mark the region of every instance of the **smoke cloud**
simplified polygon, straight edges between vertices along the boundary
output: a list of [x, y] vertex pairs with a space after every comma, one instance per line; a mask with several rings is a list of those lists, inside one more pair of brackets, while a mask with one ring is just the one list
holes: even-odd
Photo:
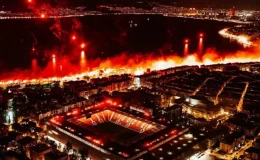
[[123, 68], [131, 69], [134, 73], [135, 70], [141, 69], [146, 70], [146, 69], [157, 70], [183, 65], [207, 65], [219, 63], [253, 62], [260, 61], [260, 47], [256, 47], [250, 49], [238, 51], [234, 53], [229, 53], [221, 54], [216, 52], [213, 48], [207, 49], [205, 54], [200, 58], [197, 53], [190, 54], [185, 57], [181, 57], [174, 53], [168, 56], [163, 56], [153, 53], [123, 53], [105, 60], [98, 59], [88, 60], [86, 62], [86, 71], [80, 71], [80, 63], [75, 63], [71, 62], [71, 59], [68, 55], [60, 59], [57, 58], [54, 64], [52, 60], [50, 60], [47, 66], [43, 69], [37, 68], [32, 71], [32, 69], [28, 70], [19, 70], [19, 69], [5, 73], [0, 76], [4, 81], [11, 80], [32, 79], [54, 77], [59, 77], [72, 75], [77, 74], [84, 72], [87, 73], [94, 70], [113, 69], [117, 69], [119, 70]]

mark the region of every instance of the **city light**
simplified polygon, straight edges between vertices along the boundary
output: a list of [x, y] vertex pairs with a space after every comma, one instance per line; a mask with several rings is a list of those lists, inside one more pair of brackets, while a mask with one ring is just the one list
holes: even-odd
[[193, 138], [193, 135], [189, 133], [190, 134], [185, 134], [184, 136], [186, 137], [184, 138], [191, 139]]
[[232, 39], [230, 40], [234, 40], [245, 47], [252, 47], [254, 45], [253, 42], [251, 42], [247, 36], [241, 35], [237, 35], [230, 33], [228, 28], [226, 28], [224, 29], [219, 31], [219, 34], [224, 37], [227, 38]]
[[[95, 9], [66, 2], [50, 1], [24, 0], [14, 5], [6, 3], [0, 13], [0, 20], [23, 22], [14, 26], [14, 30], [8, 27], [17, 23], [11, 22], [3, 32], [8, 35], [1, 37], [11, 45], [4, 42], [2, 47], [9, 47], [5, 53], [8, 59], [3, 59], [0, 89], [0, 102], [3, 121], [0, 125], [1, 148], [4, 156], [9, 156], [8, 152], [17, 155], [22, 155], [23, 159], [40, 159], [45, 157], [65, 159], [104, 159], [108, 160], [119, 159], [158, 159], [162, 160], [175, 159], [204, 160], [215, 159], [257, 159], [257, 154], [253, 153], [259, 145], [260, 135], [258, 131], [258, 114], [260, 79], [260, 48], [258, 44], [260, 39], [259, 24], [254, 23], [260, 19], [260, 12], [256, 11], [238, 10], [234, 7], [230, 9], [220, 9], [205, 2], [206, 6], [212, 6], [212, 8], [204, 7], [194, 8], [196, 4], [190, 3], [190, 8], [180, 6], [176, 1], [176, 5], [147, 2], [149, 9], [135, 5], [125, 6], [114, 4], [99, 4]], [[219, 31], [217, 22], [222, 21], [218, 26], [233, 26]], [[12, 34], [8, 40], [10, 30], [17, 37], [13, 39]], [[15, 66], [11, 72], [3, 67], [10, 67]], [[149, 27], [157, 29], [156, 35]], [[118, 15], [131, 15], [123, 18]], [[135, 15], [143, 15], [136, 19]], [[94, 19], [97, 23], [90, 24]], [[160, 24], [159, 28], [153, 24]], [[140, 43], [139, 39], [147, 43]], [[146, 5], [145, 1], [140, 5]], [[177, 18], [177, 23], [173, 22]]]

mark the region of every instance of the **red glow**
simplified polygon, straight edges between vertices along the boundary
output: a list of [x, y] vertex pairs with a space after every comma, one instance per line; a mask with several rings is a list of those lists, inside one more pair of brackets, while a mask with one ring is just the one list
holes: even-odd
[[151, 115], [148, 113], [143, 114], [148, 117]]
[[146, 142], [148, 143], [144, 143], [146, 144], [143, 146], [148, 147], [150, 146], [150, 143]]
[[81, 112], [77, 109], [76, 109], [72, 111], [72, 115], [77, 115]]
[[81, 52], [80, 65], [82, 73], [84, 71], [85, 71], [86, 66], [85, 53], [86, 52], [82, 51]]
[[46, 18], [46, 15], [45, 14], [41, 14], [41, 18]]
[[178, 133], [177, 132], [177, 130], [173, 130], [169, 133], [174, 134]]
[[72, 37], [72, 40], [76, 40], [76, 36], [74, 34]]
[[98, 140], [94, 140], [94, 141], [96, 144], [100, 144], [102, 143]]
[[[83, 122], [85, 124], [92, 126], [94, 121], [95, 124], [99, 124], [105, 122], [110, 121], [114, 123], [116, 123], [120, 125], [128, 128], [137, 132], [142, 133], [151, 129], [155, 127], [155, 125], [151, 124], [141, 120], [130, 117], [126, 115], [109, 110], [104, 110], [104, 111], [93, 114], [92, 114], [91, 118], [87, 118], [80, 121]], [[123, 118], [119, 118], [123, 116], [125, 118], [121, 119]], [[132, 123], [130, 123], [128, 122], [132, 121]], [[109, 117], [111, 117], [112, 116], [111, 120]]]
[[83, 51], [81, 51], [81, 59], [85, 59], [85, 52]]
[[52, 118], [51, 117], [50, 122], [51, 122], [57, 125], [61, 125], [60, 121], [62, 120], [63, 116], [57, 116]]
[[186, 43], [184, 47], [184, 56], [187, 56], [189, 53], [189, 45]]
[[201, 32], [199, 35], [200, 38], [203, 38], [204, 36], [203, 32], [202, 34]]
[[130, 156], [126, 153], [122, 152], [121, 155], [125, 156], [123, 157], [127, 157]]
[[199, 39], [198, 48], [198, 53], [200, 57], [203, 53], [204, 47], [203, 41], [203, 38], [201, 38]]
[[35, 50], [35, 48], [32, 48], [33, 53]]
[[86, 44], [84, 43], [83, 44], [82, 42], [81, 47], [83, 50], [86, 46]]
[[52, 56], [52, 63], [56, 65], [56, 55], [54, 53]]
[[28, 0], [28, 3], [32, 3], [32, 0]]
[[52, 59], [52, 63], [55, 64], [56, 64], [56, 58], [54, 56]]
[[[92, 60], [88, 60], [85, 66], [85, 70], [80, 70], [79, 67], [80, 64], [74, 64], [70, 63], [70, 56], [63, 57], [61, 59], [55, 56], [54, 60], [51, 53], [49, 62], [45, 68], [41, 70], [39, 67], [36, 73], [31, 70], [24, 70], [20, 72], [6, 72], [2, 74], [0, 82], [1, 86], [5, 86], [15, 84], [31, 84], [36, 82], [41, 83], [51, 82], [55, 80], [67, 80], [65, 81], [74, 80], [77, 78], [82, 78], [87, 75], [91, 78], [96, 77], [100, 75], [100, 70], [106, 69], [105, 74], [101, 76], [103, 77], [118, 73], [125, 73], [136, 74], [137, 72], [141, 74], [145, 72], [149, 67], [151, 71], [164, 69], [172, 67], [182, 66], [205, 65], [218, 64], [237, 63], [260, 62], [260, 43], [255, 42], [256, 47], [245, 49], [240, 51], [225, 53], [219, 53], [213, 48], [207, 48], [203, 47], [204, 39], [200, 45], [198, 44], [198, 50], [203, 49], [203, 54], [197, 51], [196, 53], [190, 53], [188, 50], [189, 44], [184, 46], [185, 52], [184, 50], [185, 56], [179, 56], [173, 53], [168, 56], [156, 56], [152, 53], [150, 54], [131, 54], [131, 57], [128, 53], [123, 53], [117, 56], [104, 60], [98, 59]], [[62, 65], [63, 67], [62, 73], [58, 72], [52, 72], [55, 67], [52, 62], [58, 65]], [[74, 54], [80, 58], [80, 54], [78, 51]], [[50, 51], [53, 53], [58, 53], [58, 51]], [[90, 71], [86, 69], [90, 67]], [[121, 71], [123, 67], [125, 70]]]
[[52, 56], [52, 72], [55, 76], [56, 74], [56, 55], [54, 53]]
[[34, 59], [32, 61], [32, 68], [33, 72], [36, 72], [37, 68], [37, 61], [38, 60]]
[[53, 117], [50, 121], [54, 123], [56, 123], [56, 122]]
[[93, 138], [89, 136], [84, 137], [89, 140], [92, 140]]
[[187, 44], [189, 43], [189, 39], [185, 39], [184, 41], [186, 45]]

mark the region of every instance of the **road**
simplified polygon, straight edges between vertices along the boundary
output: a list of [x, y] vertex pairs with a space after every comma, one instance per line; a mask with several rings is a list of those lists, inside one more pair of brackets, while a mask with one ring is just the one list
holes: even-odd
[[209, 155], [211, 155], [216, 157], [220, 159], [231, 160], [235, 158], [238, 158], [243, 155], [245, 150], [246, 150], [252, 146], [253, 140], [248, 141], [244, 146], [243, 146], [238, 150], [232, 153], [233, 154], [228, 154], [222, 155], [224, 154], [219, 154], [218, 152], [214, 151]]
[[214, 156], [210, 155], [210, 150], [209, 149], [207, 150], [206, 151], [197, 153], [188, 159], [189, 160], [215, 160], [216, 158]]

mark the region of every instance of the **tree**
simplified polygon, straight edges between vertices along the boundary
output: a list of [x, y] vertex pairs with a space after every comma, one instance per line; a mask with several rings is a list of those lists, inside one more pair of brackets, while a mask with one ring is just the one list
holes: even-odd
[[82, 147], [79, 151], [80, 155], [81, 155], [81, 159], [84, 160], [88, 158], [88, 150], [87, 150], [83, 148]]
[[49, 143], [52, 149], [53, 150], [57, 150], [57, 144], [53, 141], [52, 141]]
[[66, 144], [67, 151], [69, 152], [72, 148], [72, 144], [69, 140]]
[[21, 129], [21, 125], [18, 123], [13, 123], [12, 125], [12, 129], [16, 131]]
[[32, 121], [29, 121], [28, 123], [28, 127], [32, 129], [36, 128], [36, 123]]

